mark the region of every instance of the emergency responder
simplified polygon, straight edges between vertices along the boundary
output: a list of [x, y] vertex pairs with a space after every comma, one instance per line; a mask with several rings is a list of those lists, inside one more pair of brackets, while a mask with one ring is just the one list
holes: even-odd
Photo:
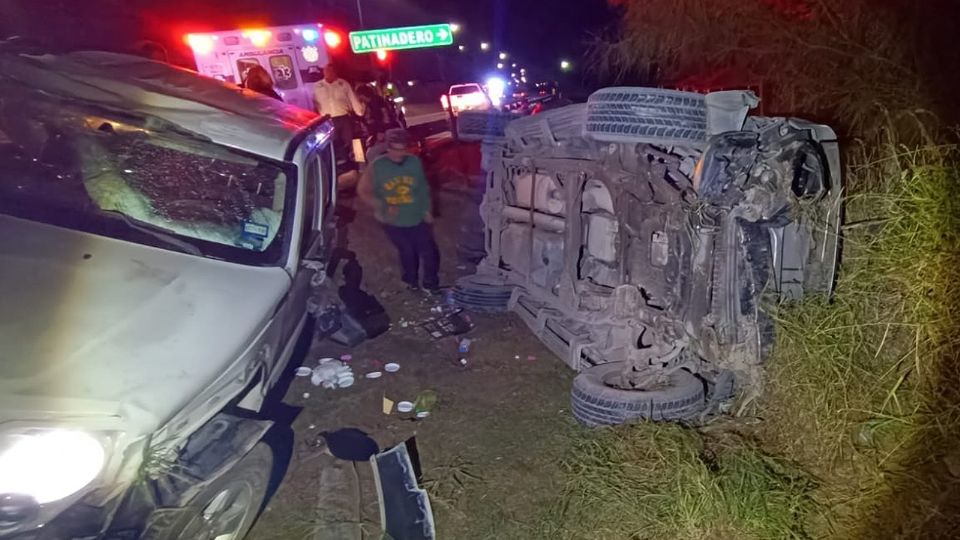
[[353, 116], [362, 116], [364, 112], [364, 106], [359, 100], [350, 84], [346, 81], [340, 78], [335, 65], [331, 63], [324, 68], [324, 79], [316, 83], [314, 91], [317, 112], [322, 115], [329, 115], [332, 119], [334, 126], [334, 134], [337, 154], [345, 157], [347, 162], [353, 162], [353, 141], [354, 137]]

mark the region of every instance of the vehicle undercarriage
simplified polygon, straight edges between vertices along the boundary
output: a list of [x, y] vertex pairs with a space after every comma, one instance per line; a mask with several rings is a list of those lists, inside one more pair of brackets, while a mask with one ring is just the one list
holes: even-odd
[[614, 88], [597, 91], [588, 102], [513, 121], [500, 134], [487, 125], [481, 134], [461, 127], [460, 135], [483, 140], [487, 188], [480, 212], [486, 226], [486, 255], [476, 274], [514, 287], [509, 306], [553, 352], [584, 377], [592, 369], [601, 377], [582, 389], [588, 401], [578, 400], [578, 385], [574, 383], [574, 414], [587, 424], [616, 423], [638, 416], [655, 419], [685, 419], [704, 413], [708, 403], [728, 399], [736, 391], [748, 401], [763, 389], [762, 363], [774, 341], [770, 305], [812, 294], [830, 295], [837, 261], [841, 199], [839, 157], [834, 133], [828, 127], [792, 119], [745, 116], [757, 99], [749, 92], [721, 92], [704, 95], [651, 89]]

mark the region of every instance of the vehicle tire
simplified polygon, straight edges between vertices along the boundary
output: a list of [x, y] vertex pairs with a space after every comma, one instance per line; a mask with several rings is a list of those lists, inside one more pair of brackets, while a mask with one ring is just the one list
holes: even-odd
[[624, 362], [611, 362], [586, 369], [575, 378], [571, 392], [571, 408], [574, 416], [581, 423], [587, 426], [615, 425], [638, 419], [657, 421], [680, 421], [692, 418], [704, 410], [706, 406], [704, 382], [686, 370], [677, 370], [669, 375], [670, 386], [649, 391], [639, 390], [625, 390], [609, 386], [607, 382], [621, 372]]
[[625, 87], [611, 87], [594, 92], [588, 99], [584, 133], [597, 141], [701, 146], [706, 144], [707, 110], [703, 94], [670, 90]]
[[142, 538], [161, 540], [189, 539], [194, 540], [211, 540], [215, 538], [229, 538], [233, 540], [240, 540], [244, 538], [262, 509], [268, 488], [273, 466], [273, 451], [267, 443], [261, 441], [232, 467], [206, 486], [181, 508], [156, 510]]
[[475, 275], [470, 275], [459, 278], [452, 290], [452, 296], [456, 304], [470, 311], [484, 313], [502, 313], [508, 311], [508, 306], [514, 287], [489, 276]]

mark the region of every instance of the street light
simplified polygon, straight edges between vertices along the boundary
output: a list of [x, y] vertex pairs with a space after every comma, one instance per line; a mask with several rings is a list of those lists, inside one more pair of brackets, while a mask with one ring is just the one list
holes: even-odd
[[496, 69], [503, 69], [504, 65], [502, 63], [498, 63], [496, 67], [498, 68]]
[[515, 68], [517, 67], [517, 64], [516, 63], [512, 63], [512, 67]]
[[570, 62], [566, 60], [561, 60], [560, 65], [561, 70], [566, 71], [570, 70], [571, 66]]
[[489, 43], [485, 42], [481, 42], [480, 46], [481, 50], [485, 51], [489, 49], [490, 46]]
[[500, 52], [499, 55], [499, 59], [501, 60], [505, 60], [508, 56], [509, 55], [505, 52]]
[[459, 45], [458, 48], [459, 51], [462, 52], [466, 49], [464, 45]]
[[460, 29], [460, 25], [457, 23], [450, 23], [449, 25], [452, 33], [458, 33]]

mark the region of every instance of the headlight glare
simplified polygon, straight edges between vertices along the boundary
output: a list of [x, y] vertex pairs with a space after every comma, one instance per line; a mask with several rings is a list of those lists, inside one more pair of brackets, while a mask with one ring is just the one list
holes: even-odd
[[57, 501], [75, 493], [91, 482], [102, 470], [106, 457], [104, 448], [100, 441], [92, 435], [82, 431], [63, 429], [45, 429], [9, 434], [0, 439], [0, 494], [11, 493], [31, 496], [41, 504]]

